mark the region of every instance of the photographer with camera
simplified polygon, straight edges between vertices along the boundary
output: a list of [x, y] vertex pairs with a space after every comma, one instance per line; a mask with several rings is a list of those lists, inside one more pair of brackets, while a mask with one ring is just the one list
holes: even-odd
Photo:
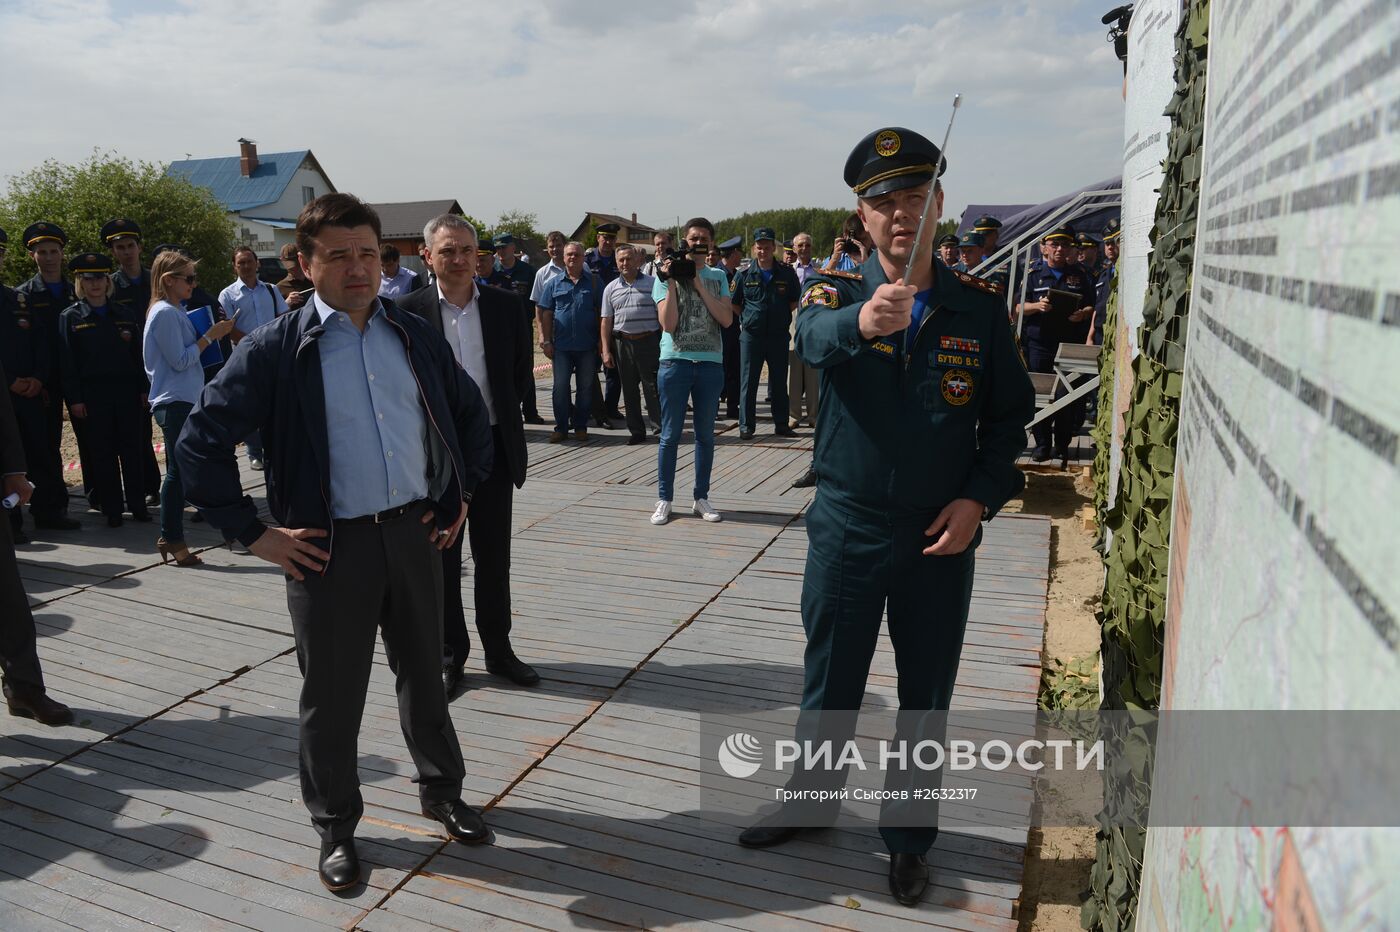
[[852, 212], [844, 221], [842, 234], [834, 241], [832, 253], [824, 265], [824, 269], [846, 272], [858, 270], [869, 257], [871, 248], [870, 238], [858, 213]]
[[662, 330], [658, 384], [661, 405], [662, 425], [658, 455], [658, 500], [650, 522], [658, 526], [670, 521], [678, 444], [684, 425], [687, 402], [692, 404], [695, 436], [694, 513], [709, 522], [721, 521], [721, 515], [709, 504], [708, 497], [714, 446], [714, 426], [720, 390], [724, 380], [722, 328], [730, 325], [734, 317], [726, 274], [702, 264], [714, 239], [714, 227], [706, 218], [696, 217], [686, 223], [684, 251], [671, 253], [660, 265], [653, 293]]

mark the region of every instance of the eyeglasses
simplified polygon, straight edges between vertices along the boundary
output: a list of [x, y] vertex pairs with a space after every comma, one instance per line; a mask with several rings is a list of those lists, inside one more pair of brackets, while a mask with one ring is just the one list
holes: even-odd
[[193, 274], [182, 275], [174, 273], [166, 273], [176, 280], [183, 281], [187, 284], [193, 285], [197, 280], [197, 276]]
[[105, 273], [98, 272], [94, 273], [82, 273], [78, 276], [81, 280], [92, 281], [106, 280], [108, 277]]

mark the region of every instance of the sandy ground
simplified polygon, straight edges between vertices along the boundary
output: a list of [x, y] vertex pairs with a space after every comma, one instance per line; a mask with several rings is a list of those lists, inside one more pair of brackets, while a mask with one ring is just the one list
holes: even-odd
[[[1045, 665], [1055, 658], [1065, 662], [1098, 651], [1100, 631], [1094, 615], [1102, 588], [1102, 564], [1093, 546], [1094, 532], [1085, 529], [1078, 510], [1091, 501], [1089, 483], [1078, 475], [1029, 473], [1024, 498], [1007, 509], [1046, 515], [1053, 520], [1046, 637], [1041, 659]], [[1089, 872], [1095, 857], [1095, 830], [1091, 827], [1055, 827], [1056, 812], [1065, 810], [1070, 802], [1037, 791], [1037, 805], [1044, 828], [1031, 828], [1019, 920], [1021, 932], [1066, 932], [1080, 929], [1079, 914], [1082, 895], [1089, 887]], [[1075, 811], [1083, 811], [1083, 800], [1076, 800]]]

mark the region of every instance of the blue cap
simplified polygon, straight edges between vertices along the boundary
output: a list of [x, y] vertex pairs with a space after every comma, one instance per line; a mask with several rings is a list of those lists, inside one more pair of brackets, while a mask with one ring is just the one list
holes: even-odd
[[62, 247], [67, 245], [67, 235], [58, 225], [44, 221], [39, 221], [28, 226], [23, 233], [23, 241], [26, 249], [32, 249], [37, 243], [48, 240], [57, 241]]
[[946, 163], [937, 146], [920, 134], [902, 127], [887, 127], [868, 134], [852, 151], [845, 165], [844, 180], [858, 196], [867, 198], [897, 190], [928, 184], [936, 172], [941, 175], [946, 169]]
[[139, 240], [141, 236], [141, 230], [139, 226], [134, 220], [123, 218], [108, 221], [100, 230], [100, 237], [103, 243], [109, 245], [116, 239], [126, 236], [134, 237]]
[[76, 275], [87, 274], [110, 274], [113, 270], [113, 261], [108, 255], [93, 253], [83, 253], [73, 258], [68, 264], [68, 271]]
[[773, 229], [765, 227], [761, 227], [754, 230], [754, 239], [755, 243], [761, 240], [765, 240], [776, 241], [776, 236]]
[[727, 252], [741, 248], [743, 240], [743, 236], [735, 236], [717, 244], [717, 248], [722, 252]]
[[973, 232], [968, 232], [963, 235], [958, 243], [959, 247], [968, 247], [981, 248], [985, 246], [985, 238], [981, 233]]
[[505, 232], [494, 237], [494, 247], [497, 248], [507, 245], [514, 245], [515, 241], [511, 233]]

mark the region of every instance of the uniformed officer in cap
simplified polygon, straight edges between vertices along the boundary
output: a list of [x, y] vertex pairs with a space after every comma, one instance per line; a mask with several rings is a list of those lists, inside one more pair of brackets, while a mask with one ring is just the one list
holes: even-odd
[[1098, 239], [1086, 231], [1079, 231], [1076, 235], [1076, 243], [1079, 263], [1085, 267], [1095, 280], [1101, 271], [1100, 245]]
[[[25, 448], [32, 475], [48, 475], [54, 461], [59, 463], [59, 481], [51, 499], [46, 496], [40, 512], [34, 512], [37, 528], [74, 529], [79, 524], [66, 516], [68, 497], [66, 486], [62, 482], [61, 450], [63, 429], [62, 398], [59, 384], [58, 323], [60, 313], [75, 300], [74, 289], [64, 275], [64, 251], [67, 241], [66, 233], [57, 224], [39, 220], [27, 227], [22, 236], [24, 246], [38, 267], [37, 273], [15, 289], [17, 297], [30, 316], [31, 326], [42, 332], [42, 339], [37, 351], [46, 355], [39, 367], [47, 375], [40, 398], [43, 406], [43, 431], [39, 440], [43, 448], [32, 452]], [[35, 478], [35, 485], [39, 485], [43, 479]], [[40, 465], [35, 467], [36, 456]]]
[[[44, 393], [58, 396], [57, 371], [50, 368], [53, 357], [50, 337], [28, 306], [28, 297], [0, 284], [0, 367], [6, 375], [0, 387], [8, 396], [15, 415], [17, 438], [22, 447], [33, 491], [29, 501], [31, 515], [38, 528], [76, 529], [80, 524], [65, 515], [66, 497], [60, 452], [48, 443]], [[23, 531], [22, 508], [18, 505], [8, 511], [15, 544], [29, 543]], [[0, 228], [0, 260], [9, 245], [7, 232]]]
[[999, 238], [1002, 222], [996, 218], [989, 215], [982, 215], [974, 221], [972, 231], [982, 235], [984, 239], [984, 248], [989, 256], [995, 251], [999, 242]]
[[1095, 283], [1096, 300], [1090, 342], [1095, 345], [1102, 345], [1106, 318], [1106, 307], [1111, 290], [1120, 251], [1121, 226], [1118, 218], [1112, 218], [1106, 223], [1103, 233], [1103, 261]]
[[[806, 641], [803, 711], [859, 710], [884, 613], [897, 660], [900, 711], [948, 710], [968, 613], [981, 521], [990, 520], [1025, 484], [1017, 464], [1035, 399], [995, 286], [931, 260], [902, 280], [941, 154], [929, 140], [907, 128], [887, 127], [869, 134], [851, 153], [844, 172], [876, 250], [856, 273], [824, 272], [807, 281], [800, 302], [796, 339], [798, 355], [823, 372], [815, 468], [821, 478], [806, 521], [809, 541], [801, 604]], [[903, 905], [917, 904], [929, 881], [925, 855], [936, 837], [936, 824], [897, 825], [897, 803], [882, 811], [881, 833], [891, 854], [890, 891]], [[743, 833], [740, 843], [758, 847], [782, 843], [802, 829], [767, 819]], [[941, 212], [942, 188], [933, 193]]]
[[[619, 276], [615, 253], [616, 238], [620, 228], [617, 223], [609, 222], [596, 226], [596, 246], [586, 251], [584, 260], [585, 268], [597, 275], [600, 289]], [[621, 383], [616, 367], [602, 367], [604, 378], [599, 382], [595, 381], [592, 409], [595, 426], [611, 430], [613, 421], [622, 419], [622, 413], [617, 409], [621, 398]]]
[[936, 243], [940, 259], [950, 268], [957, 266], [960, 261], [959, 250], [959, 237], [951, 232], [940, 237]]
[[[129, 305], [136, 315], [143, 332], [146, 316], [150, 306], [151, 283], [149, 269], [143, 266], [141, 261], [142, 243], [140, 225], [127, 217], [109, 220], [100, 230], [100, 238], [111, 253], [116, 266], [112, 276], [115, 300]], [[149, 418], [143, 418], [144, 444], [143, 448], [145, 488], [148, 506], [158, 506], [161, 481], [161, 474], [152, 444], [153, 436], [153, 421]]]
[[956, 271], [965, 272], [970, 272], [982, 262], [985, 256], [984, 238], [981, 234], [974, 232], [966, 232], [958, 241], [959, 262], [953, 267]]
[[[729, 326], [721, 328], [723, 355], [724, 381], [720, 398], [724, 405], [724, 418], [739, 421], [741, 404], [740, 373], [740, 320], [737, 314]], [[721, 257], [720, 267], [725, 273], [729, 282], [731, 296], [733, 292], [733, 284], [743, 257], [743, 235], [737, 235], [715, 245]]]
[[73, 419], [83, 423], [86, 437], [81, 453], [83, 466], [110, 527], [121, 527], [125, 509], [138, 521], [151, 521], [144, 495], [141, 421], [148, 418], [143, 405], [149, 388], [141, 356], [142, 332], [132, 306], [114, 299], [113, 264], [108, 256], [85, 252], [68, 263], [80, 293], [77, 301], [62, 312], [59, 323], [59, 340], [63, 395]]
[[[1021, 333], [1030, 372], [1054, 372], [1054, 361], [1060, 342], [1084, 343], [1089, 333], [1095, 302], [1095, 289], [1092, 277], [1077, 261], [1076, 232], [1069, 225], [1063, 225], [1047, 233], [1041, 243], [1041, 256], [1032, 262], [1026, 273], [1025, 300], [1013, 309], [1022, 316]], [[1069, 444], [1083, 419], [1083, 401], [1065, 408], [1033, 428], [1035, 443], [1031, 459], [1036, 462], [1049, 461], [1053, 453], [1067, 462]], [[1074, 300], [1060, 307], [1052, 291], [1073, 296]], [[1012, 292], [1019, 298], [1023, 292], [1019, 282]], [[1055, 396], [1063, 394], [1062, 386]]]
[[767, 364], [771, 411], [776, 436], [790, 436], [796, 433], [789, 425], [787, 358], [793, 313], [796, 309], [799, 285], [796, 273], [790, 266], [775, 260], [776, 234], [767, 227], [754, 231], [754, 261], [746, 268], [736, 273], [731, 284], [732, 301], [740, 319], [740, 390], [739, 435], [741, 439], [751, 439], [755, 433], [757, 393], [763, 367]]

